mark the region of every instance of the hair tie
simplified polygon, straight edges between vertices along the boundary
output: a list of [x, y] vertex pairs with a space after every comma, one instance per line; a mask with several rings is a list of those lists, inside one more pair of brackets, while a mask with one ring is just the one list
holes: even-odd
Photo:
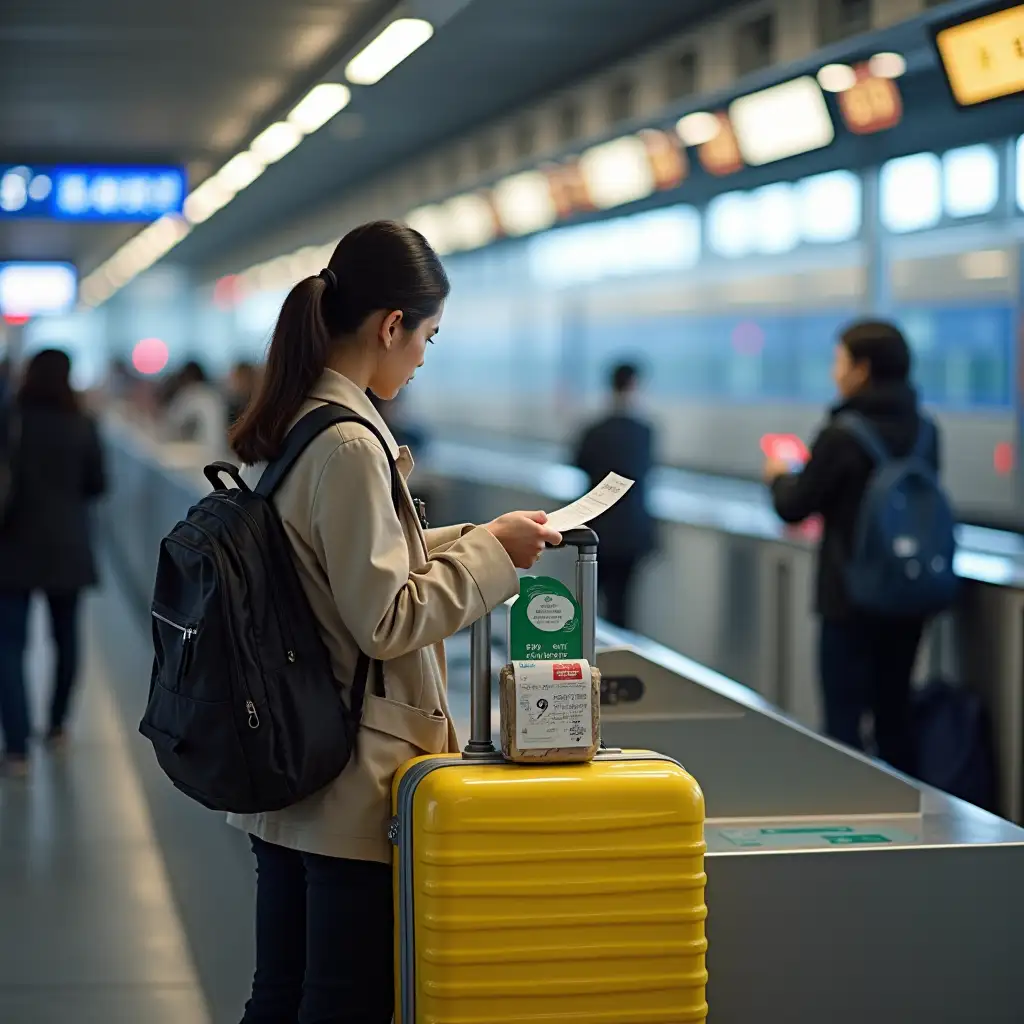
[[324, 268], [319, 272], [318, 277], [325, 282], [327, 288], [332, 290], [337, 289], [338, 283], [336, 274], [330, 268]]

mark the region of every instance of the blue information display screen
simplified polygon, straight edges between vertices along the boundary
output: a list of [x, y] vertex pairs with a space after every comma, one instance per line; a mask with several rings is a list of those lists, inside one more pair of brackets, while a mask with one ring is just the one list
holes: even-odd
[[52, 166], [0, 165], [0, 218], [34, 217], [71, 220], [150, 221], [167, 214], [181, 213], [186, 191], [186, 174], [182, 167], [80, 166]]

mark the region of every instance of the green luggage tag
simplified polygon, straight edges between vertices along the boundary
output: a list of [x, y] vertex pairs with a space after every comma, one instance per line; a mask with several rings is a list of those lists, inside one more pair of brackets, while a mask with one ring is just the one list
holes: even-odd
[[580, 608], [571, 591], [556, 578], [524, 576], [520, 580], [520, 593], [509, 605], [509, 652], [511, 661], [570, 660], [582, 658], [582, 628]]

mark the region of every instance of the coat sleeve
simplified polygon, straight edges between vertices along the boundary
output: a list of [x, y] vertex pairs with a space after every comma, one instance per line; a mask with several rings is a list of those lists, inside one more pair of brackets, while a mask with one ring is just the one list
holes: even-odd
[[339, 614], [361, 650], [374, 659], [389, 660], [449, 638], [518, 591], [518, 576], [502, 545], [483, 527], [474, 527], [430, 555], [422, 568], [411, 568], [406, 538], [390, 497], [390, 472], [386, 456], [375, 440], [358, 438], [341, 442], [325, 465], [312, 503], [310, 537], [319, 562], [324, 567]]
[[83, 479], [83, 493], [88, 498], [98, 498], [106, 492], [106, 482], [105, 461], [103, 449], [96, 426], [92, 420], [88, 420], [87, 424]]
[[825, 512], [831, 504], [848, 469], [848, 463], [845, 440], [838, 428], [826, 427], [812, 445], [809, 459], [801, 471], [776, 478], [770, 488], [776, 513], [787, 523], [798, 523], [813, 515]]
[[428, 552], [432, 552], [445, 546], [458, 539], [475, 527], [469, 524], [459, 524], [442, 527], [427, 529], [424, 533]]

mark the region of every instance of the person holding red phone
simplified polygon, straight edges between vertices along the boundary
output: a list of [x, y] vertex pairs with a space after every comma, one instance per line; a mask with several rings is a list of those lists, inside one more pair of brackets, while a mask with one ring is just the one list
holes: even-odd
[[[864, 723], [871, 718], [873, 747], [884, 761], [912, 775], [917, 761], [911, 721], [911, 677], [925, 621], [921, 615], [881, 615], [858, 606], [849, 593], [847, 572], [863, 498], [876, 469], [876, 459], [846, 425], [852, 413], [863, 420], [892, 458], [903, 458], [915, 450], [923, 426], [916, 394], [910, 382], [911, 352], [901, 332], [892, 323], [860, 320], [844, 330], [835, 351], [833, 376], [840, 398], [811, 447], [806, 463], [795, 470], [788, 451], [768, 452], [763, 471], [778, 515], [788, 523], [800, 523], [818, 514], [825, 524], [818, 552], [816, 610], [821, 619], [819, 665], [824, 701], [826, 732], [836, 740], [859, 749], [865, 749]], [[938, 434], [925, 456], [937, 475], [939, 467]]]

